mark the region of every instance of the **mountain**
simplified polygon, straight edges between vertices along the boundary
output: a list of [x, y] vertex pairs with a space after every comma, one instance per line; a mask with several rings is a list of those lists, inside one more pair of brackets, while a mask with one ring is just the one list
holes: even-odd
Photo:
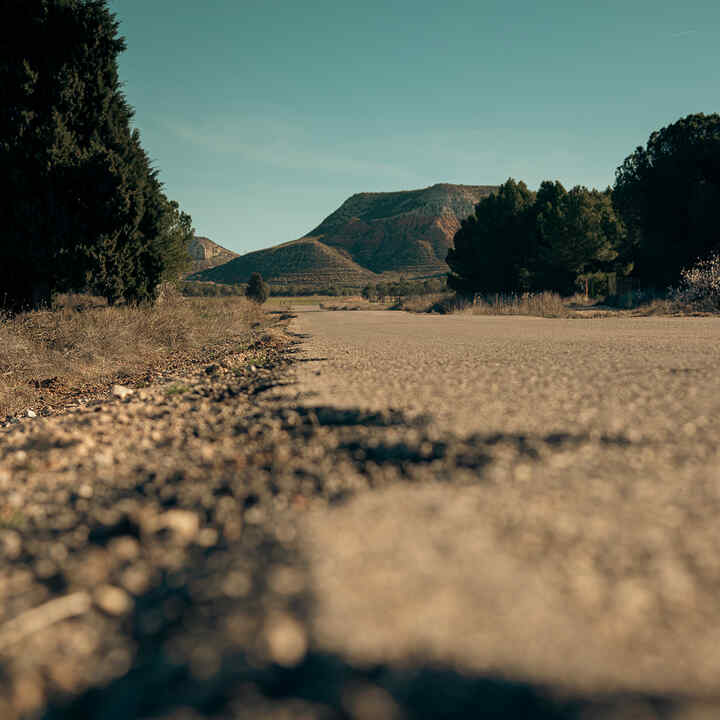
[[212, 241], [208, 237], [195, 236], [188, 247], [188, 251], [191, 258], [190, 274], [199, 272], [226, 263], [234, 258], [238, 257], [238, 254], [223, 247]]
[[367, 283], [375, 277], [373, 273], [357, 264], [350, 258], [313, 238], [304, 238], [267, 249], [242, 255], [223, 265], [191, 275], [190, 279], [232, 284], [246, 282], [253, 272], [260, 272], [264, 279], [277, 283], [312, 285], [324, 285], [337, 284], [355, 286]]
[[424, 189], [394, 192], [360, 193], [352, 196], [313, 230], [300, 239], [238, 257], [222, 265], [193, 275], [192, 279], [229, 283], [246, 282], [252, 272], [260, 272], [266, 280], [277, 283], [359, 285], [374, 280], [383, 273], [402, 274], [408, 277], [430, 275], [448, 272], [445, 258], [461, 220], [473, 213], [475, 204], [495, 190], [495, 186], [480, 186], [437, 184]]

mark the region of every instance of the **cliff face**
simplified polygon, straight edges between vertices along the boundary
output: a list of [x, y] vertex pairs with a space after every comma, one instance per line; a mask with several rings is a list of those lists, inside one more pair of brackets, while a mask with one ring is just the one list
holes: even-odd
[[252, 272], [260, 272], [266, 280], [285, 283], [357, 285], [378, 279], [378, 275], [385, 273], [401, 274], [410, 277], [437, 274], [447, 272], [445, 257], [461, 221], [473, 213], [475, 204], [495, 190], [496, 186], [477, 186], [438, 184], [421, 190], [375, 193], [360, 193], [352, 196], [313, 230], [298, 240], [238, 257], [226, 263], [193, 275], [193, 279], [230, 283], [246, 282]]
[[494, 186], [473, 186], [438, 184], [421, 190], [381, 193], [362, 193], [352, 196], [306, 236], [316, 238], [328, 246], [344, 250], [354, 261], [376, 273], [390, 271], [417, 274], [446, 271], [445, 256], [461, 220], [472, 214], [475, 204], [495, 190]]
[[238, 256], [238, 254], [224, 248], [206, 237], [196, 236], [190, 243], [188, 250], [192, 263], [189, 271], [191, 274], [220, 265], [229, 261]]

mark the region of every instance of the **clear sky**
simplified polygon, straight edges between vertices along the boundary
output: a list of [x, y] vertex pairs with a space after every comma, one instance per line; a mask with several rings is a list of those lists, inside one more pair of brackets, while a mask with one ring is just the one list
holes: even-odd
[[197, 232], [241, 253], [301, 237], [355, 192], [421, 188], [436, 183], [499, 184], [512, 175], [534, 188], [545, 178], [600, 188], [613, 183], [615, 167], [652, 132], [691, 112], [720, 112], [720, 0], [336, 0], [110, 0], [129, 46], [119, 61], [127, 98], [136, 110], [135, 122], [171, 196], [192, 215]]

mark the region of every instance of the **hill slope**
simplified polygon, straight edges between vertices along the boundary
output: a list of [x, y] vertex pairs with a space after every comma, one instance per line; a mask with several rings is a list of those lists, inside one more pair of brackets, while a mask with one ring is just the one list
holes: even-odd
[[373, 273], [357, 264], [340, 252], [312, 238], [303, 238], [279, 246], [242, 255], [222, 265], [193, 275], [190, 279], [228, 283], [242, 283], [247, 282], [252, 272], [260, 272], [264, 279], [277, 283], [300, 284], [318, 284], [323, 285], [336, 284], [357, 286], [365, 283], [373, 278]]
[[472, 186], [445, 184], [438, 184], [420, 190], [380, 193], [360, 193], [352, 196], [308, 235], [316, 237], [329, 246], [344, 250], [359, 264], [377, 273], [392, 271], [413, 274], [425, 274], [448, 271], [444, 260], [461, 220], [472, 214], [475, 204], [494, 190], [494, 186]]
[[226, 263], [236, 257], [238, 257], [238, 254], [219, 245], [206, 237], [195, 236], [188, 247], [188, 252], [191, 258], [190, 274], [194, 273]]
[[358, 285], [374, 278], [380, 273], [400, 273], [412, 277], [446, 272], [445, 256], [461, 220], [473, 213], [475, 204], [495, 190], [495, 186], [478, 186], [437, 184], [420, 190], [374, 193], [360, 193], [352, 196], [313, 230], [298, 240], [242, 256], [218, 267], [195, 274], [194, 279], [226, 283], [245, 282], [253, 271], [260, 272], [266, 280], [289, 283]]

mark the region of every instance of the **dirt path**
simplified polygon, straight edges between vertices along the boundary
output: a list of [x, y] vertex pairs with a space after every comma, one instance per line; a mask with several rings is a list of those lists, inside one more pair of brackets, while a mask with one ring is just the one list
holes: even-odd
[[33, 719], [220, 718], [687, 718], [716, 717], [720, 668], [717, 505], [720, 492], [720, 324], [714, 319], [546, 321], [529, 318], [430, 318], [391, 313], [303, 313], [292, 323], [288, 340], [234, 352], [155, 386], [54, 417], [29, 419], [0, 431], [0, 717]]

